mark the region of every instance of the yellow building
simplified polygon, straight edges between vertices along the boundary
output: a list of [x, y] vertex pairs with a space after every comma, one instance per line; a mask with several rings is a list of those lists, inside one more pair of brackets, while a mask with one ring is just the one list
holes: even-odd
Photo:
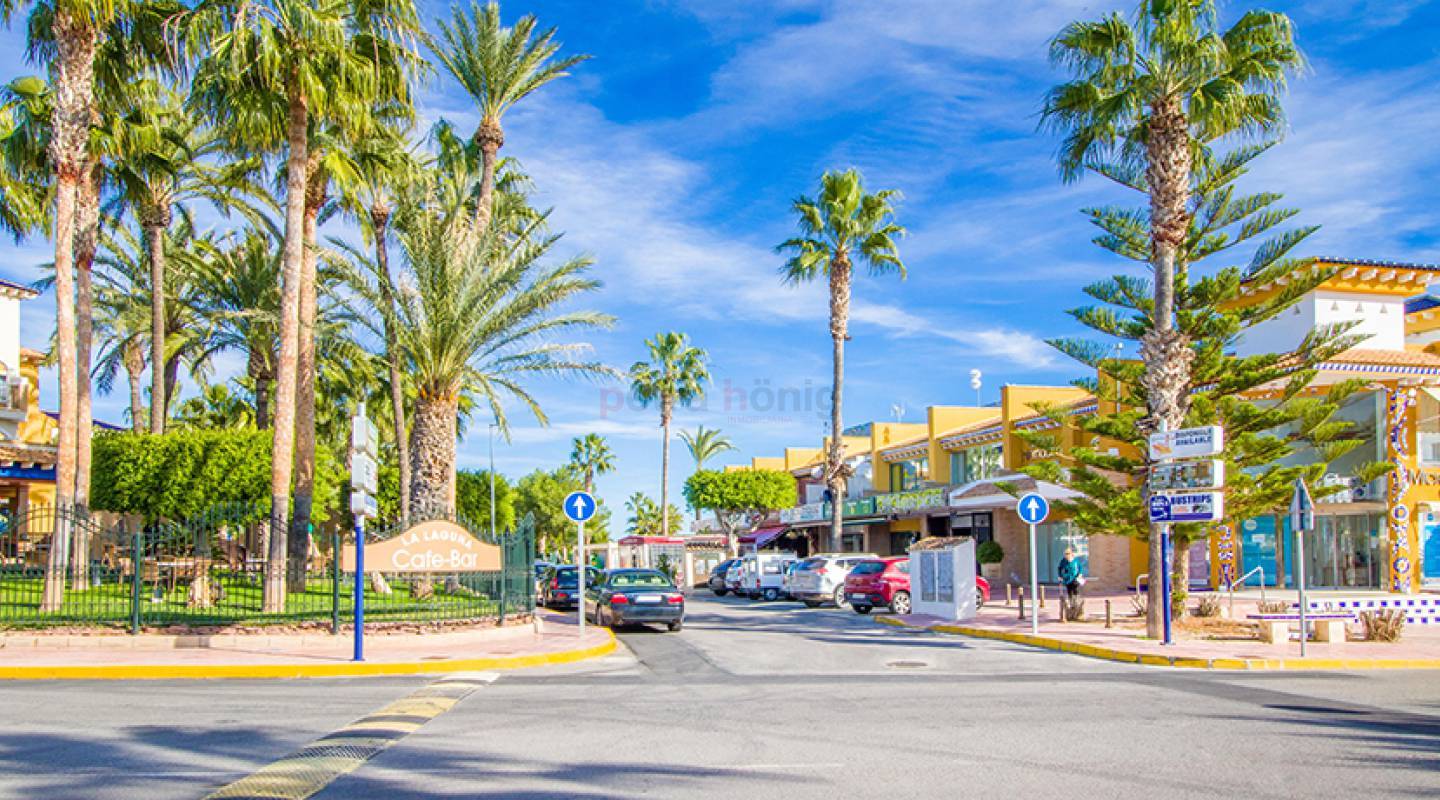
[[39, 368], [43, 354], [21, 347], [19, 339], [20, 327], [20, 303], [35, 297], [37, 293], [26, 287], [0, 280], [0, 515], [11, 516], [22, 514], [32, 505], [50, 505], [54, 500], [56, 447], [55, 449], [56, 423], [41, 410], [39, 403]]

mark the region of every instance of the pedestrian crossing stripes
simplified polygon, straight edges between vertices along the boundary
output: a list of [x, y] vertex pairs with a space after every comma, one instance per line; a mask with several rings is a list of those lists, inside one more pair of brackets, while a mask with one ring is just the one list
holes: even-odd
[[315, 794], [341, 776], [353, 771], [382, 751], [417, 730], [426, 723], [449, 710], [474, 691], [496, 680], [498, 673], [458, 673], [438, 680], [372, 713], [309, 744], [295, 752], [211, 793], [206, 799], [251, 800], [303, 800]]

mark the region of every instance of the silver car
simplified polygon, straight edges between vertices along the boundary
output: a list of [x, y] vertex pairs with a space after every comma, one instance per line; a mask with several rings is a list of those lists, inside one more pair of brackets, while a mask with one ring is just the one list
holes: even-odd
[[813, 608], [829, 602], [840, 608], [845, 604], [845, 579], [851, 569], [860, 562], [878, 558], [876, 554], [860, 553], [840, 553], [836, 554], [819, 554], [803, 560], [796, 564], [789, 575], [789, 593], [794, 598]]

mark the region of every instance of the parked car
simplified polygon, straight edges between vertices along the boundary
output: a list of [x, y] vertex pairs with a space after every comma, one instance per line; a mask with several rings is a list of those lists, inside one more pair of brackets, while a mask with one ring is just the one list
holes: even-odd
[[794, 552], [762, 552], [745, 555], [742, 559], [741, 593], [753, 599], [761, 599], [772, 601], [780, 599], [783, 594], [783, 580], [785, 566], [799, 559]]
[[736, 558], [731, 564], [730, 567], [726, 570], [724, 582], [727, 592], [738, 595], [740, 591], [744, 563], [743, 559]]
[[[541, 605], [555, 609], [576, 607], [579, 605], [577, 571], [574, 565], [555, 565], [548, 568], [542, 581], [540, 600]], [[592, 567], [586, 567], [586, 585], [599, 579], [600, 571]]]
[[[909, 557], [894, 557], [864, 561], [854, 567], [845, 581], [845, 592], [853, 610], [859, 614], [868, 614], [874, 607], [883, 607], [897, 614], [909, 614], [912, 608], [909, 563]], [[981, 607], [990, 597], [990, 585], [983, 576], [976, 576], [976, 608]]]
[[728, 559], [716, 565], [710, 574], [707, 583], [709, 589], [718, 596], [725, 596], [730, 590], [726, 585], [726, 575], [730, 567], [738, 563], [739, 559]]
[[543, 583], [547, 572], [551, 567], [556, 566], [549, 562], [537, 560], [534, 563], [534, 576], [536, 596], [538, 597], [543, 594]]
[[597, 624], [612, 627], [641, 623], [665, 623], [672, 632], [682, 630], [685, 607], [684, 595], [665, 573], [650, 569], [615, 569], [601, 573], [593, 587], [587, 587], [585, 599], [585, 614]]
[[817, 607], [828, 602], [840, 608], [845, 602], [845, 578], [853, 567], [862, 561], [878, 559], [878, 555], [865, 553], [849, 553], [837, 554], [829, 553], [815, 555], [797, 562], [790, 573], [789, 592], [792, 597], [803, 602], [809, 607]]

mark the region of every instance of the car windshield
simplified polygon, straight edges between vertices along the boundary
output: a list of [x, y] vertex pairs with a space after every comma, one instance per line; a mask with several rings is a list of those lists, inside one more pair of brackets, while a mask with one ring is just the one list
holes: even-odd
[[809, 558], [796, 563], [795, 571], [806, 571], [818, 568], [825, 564], [825, 560], [821, 558]]
[[673, 588], [671, 583], [663, 574], [656, 572], [641, 572], [637, 573], [618, 573], [611, 576], [609, 585], [614, 588], [632, 588], [636, 587], [653, 588]]
[[851, 570], [850, 575], [866, 575], [877, 574], [883, 572], [886, 566], [885, 562], [877, 561], [866, 561], [858, 564]]

